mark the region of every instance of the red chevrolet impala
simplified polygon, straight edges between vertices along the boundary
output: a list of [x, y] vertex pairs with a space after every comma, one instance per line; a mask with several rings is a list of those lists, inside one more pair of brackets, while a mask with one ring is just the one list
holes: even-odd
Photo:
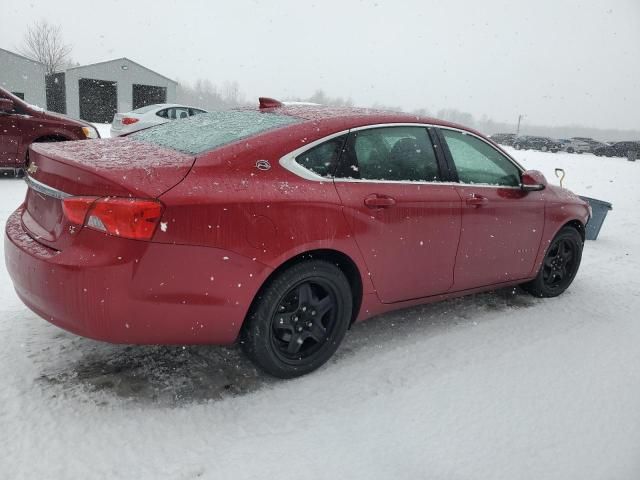
[[24, 204], [7, 220], [5, 244], [6, 263], [17, 292], [26, 305], [49, 322], [80, 335], [111, 342], [137, 344], [229, 344], [239, 340], [249, 357], [266, 372], [281, 378], [308, 373], [326, 362], [338, 347], [351, 323], [394, 309], [519, 283], [535, 296], [548, 297], [562, 293], [573, 281], [580, 263], [586, 223], [590, 214], [587, 204], [568, 191], [547, 184], [541, 172], [528, 171], [483, 135], [458, 125], [407, 114], [286, 104], [262, 98], [260, 108], [203, 114], [116, 139], [32, 145], [27, 180], [29, 187]]

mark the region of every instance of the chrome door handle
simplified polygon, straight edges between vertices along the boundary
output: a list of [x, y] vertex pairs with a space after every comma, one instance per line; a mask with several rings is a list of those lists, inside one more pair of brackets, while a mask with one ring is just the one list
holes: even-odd
[[368, 196], [364, 199], [364, 203], [367, 207], [372, 208], [388, 208], [393, 206], [396, 204], [396, 200], [394, 198], [383, 195], [373, 194]]

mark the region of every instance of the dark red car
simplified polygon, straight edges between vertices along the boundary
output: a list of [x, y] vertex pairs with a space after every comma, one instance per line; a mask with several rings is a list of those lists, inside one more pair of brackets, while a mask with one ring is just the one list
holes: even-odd
[[0, 88], [0, 176], [8, 174], [16, 174], [26, 166], [28, 147], [35, 142], [53, 142], [94, 138], [100, 138], [97, 130], [89, 123], [73, 119], [64, 115], [46, 111], [27, 103], [4, 89]]
[[568, 191], [548, 184], [540, 172], [528, 171], [481, 134], [455, 124], [405, 114], [308, 106], [288, 106], [263, 98], [261, 108], [203, 114], [116, 139], [32, 145], [26, 202], [7, 220], [5, 260], [17, 292], [25, 304], [48, 321], [77, 334], [109, 342], [139, 344], [229, 344], [239, 340], [247, 353], [263, 370], [280, 377], [295, 377], [319, 367], [335, 352], [351, 323], [394, 309], [519, 283], [536, 296], [547, 297], [561, 294], [573, 280], [580, 263], [586, 223], [590, 215], [587, 204]]

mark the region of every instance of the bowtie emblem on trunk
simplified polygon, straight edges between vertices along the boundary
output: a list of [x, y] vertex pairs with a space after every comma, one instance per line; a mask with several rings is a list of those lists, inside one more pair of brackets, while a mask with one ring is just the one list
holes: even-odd
[[35, 163], [30, 163], [30, 164], [27, 169], [27, 173], [31, 175], [33, 175], [37, 172], [38, 168], [37, 164]]

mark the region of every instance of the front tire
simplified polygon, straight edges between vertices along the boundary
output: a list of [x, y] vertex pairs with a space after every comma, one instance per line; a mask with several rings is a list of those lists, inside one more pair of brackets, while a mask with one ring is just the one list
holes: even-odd
[[344, 337], [350, 323], [352, 311], [352, 293], [346, 277], [336, 265], [320, 260], [312, 260], [298, 263], [277, 275], [259, 294], [251, 308], [241, 333], [241, 345], [248, 357], [261, 369], [277, 378], [293, 378], [309, 373], [322, 365], [334, 354]]
[[558, 233], [549, 245], [539, 272], [534, 280], [522, 285], [523, 288], [536, 297], [546, 298], [558, 296], [568, 288], [574, 279], [580, 265], [584, 241], [575, 227], [565, 226]]

